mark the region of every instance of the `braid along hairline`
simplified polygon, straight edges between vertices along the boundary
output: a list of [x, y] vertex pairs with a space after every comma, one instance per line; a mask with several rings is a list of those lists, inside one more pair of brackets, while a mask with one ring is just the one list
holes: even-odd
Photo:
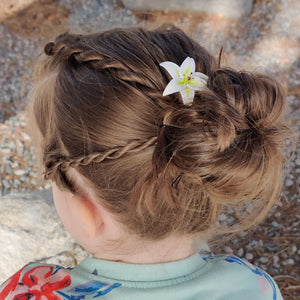
[[153, 145], [157, 142], [157, 137], [153, 137], [149, 139], [141, 141], [135, 140], [129, 143], [123, 147], [119, 147], [113, 148], [103, 152], [96, 152], [85, 155], [78, 156], [74, 157], [60, 157], [51, 167], [47, 168], [43, 174], [45, 180], [51, 179], [52, 175], [59, 170], [64, 172], [71, 168], [75, 168], [81, 166], [86, 166], [92, 163], [100, 163], [107, 159], [108, 160], [118, 159], [126, 154], [131, 153], [136, 153], [141, 151]]
[[110, 75], [114, 74], [116, 78], [126, 82], [132, 82], [140, 84], [153, 89], [157, 89], [157, 83], [156, 83], [141, 72], [136, 72], [136, 70], [132, 70], [132, 66], [111, 57], [106, 53], [101, 53], [93, 48], [89, 48], [62, 44], [57, 44], [50, 42], [44, 47], [44, 51], [46, 55], [51, 56], [56, 55], [61, 56], [62, 59], [67, 59], [72, 58], [77, 62], [75, 63], [80, 65], [85, 64], [89, 64], [96, 70], [104, 70], [109, 69], [115, 71]]
[[133, 67], [112, 57], [110, 57], [105, 54], [102, 54], [92, 49], [83, 50], [79, 52], [75, 49], [71, 54], [79, 64], [84, 64], [89, 63], [94, 69], [99, 70], [115, 70], [109, 74], [120, 80], [127, 82], [135, 83], [154, 89], [158, 88], [154, 80], [148, 77], [142, 72], [138, 72], [138, 71], [131, 68]]

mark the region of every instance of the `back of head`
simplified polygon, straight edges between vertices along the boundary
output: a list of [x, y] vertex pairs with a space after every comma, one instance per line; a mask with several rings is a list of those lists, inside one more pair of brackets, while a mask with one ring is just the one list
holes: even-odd
[[[266, 76], [219, 68], [214, 59], [206, 50], [175, 27], [164, 26], [152, 31], [137, 28], [117, 29], [85, 36], [66, 34], [57, 37], [56, 41], [45, 46], [45, 56], [36, 66], [34, 78], [35, 84], [31, 94], [35, 119], [42, 135], [43, 163], [47, 177], [56, 182], [60, 188], [76, 192], [77, 188], [69, 175], [69, 169], [74, 168], [87, 180], [107, 208], [131, 231], [145, 238], [160, 239], [172, 233], [189, 234], [204, 232], [214, 227], [220, 213], [234, 209], [238, 214], [240, 226], [247, 226], [259, 222], [279, 196], [281, 188], [284, 138], [289, 131], [282, 117], [285, 104], [285, 98], [281, 88], [276, 81]], [[162, 62], [170, 61], [180, 65], [188, 55], [195, 60], [196, 70], [209, 76], [207, 88], [196, 93], [192, 106], [183, 105], [179, 93], [163, 97], [163, 91], [169, 81], [168, 73], [158, 65]]]

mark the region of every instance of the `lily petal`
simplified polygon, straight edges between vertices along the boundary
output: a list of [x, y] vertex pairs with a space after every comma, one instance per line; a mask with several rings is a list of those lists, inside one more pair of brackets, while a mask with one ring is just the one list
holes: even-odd
[[174, 93], [179, 92], [185, 89], [186, 87], [186, 85], [182, 84], [182, 80], [179, 78], [173, 78], [168, 84], [165, 89], [163, 93], [163, 96], [169, 95]]
[[187, 77], [191, 75], [191, 74], [195, 72], [195, 62], [193, 58], [187, 57], [183, 62], [180, 67], [180, 72], [182, 76], [186, 78]]
[[207, 81], [203, 79], [198, 77], [199, 76], [192, 76], [188, 84], [188, 88], [189, 87], [195, 90], [203, 90], [207, 84]]
[[195, 72], [191, 75], [199, 77], [199, 78], [203, 78], [202, 79], [207, 81], [208, 80], [208, 76], [206, 74], [199, 72]]
[[180, 91], [180, 92], [182, 99], [183, 103], [187, 105], [191, 105], [193, 101], [195, 93], [196, 92], [192, 89], [187, 87], [187, 88], [183, 89], [185, 90]]
[[180, 67], [176, 64], [172, 62], [167, 61], [165, 62], [160, 63], [160, 67], [161, 66], [173, 77], [171, 78], [180, 77]]

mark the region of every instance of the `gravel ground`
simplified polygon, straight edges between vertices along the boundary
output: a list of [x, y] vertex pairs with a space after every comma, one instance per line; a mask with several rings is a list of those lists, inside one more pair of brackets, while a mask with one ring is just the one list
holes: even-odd
[[[135, 13], [125, 9], [120, 0], [83, 0], [79, 1], [65, 0], [40, 0], [27, 9], [0, 23], [0, 88], [0, 190], [3, 195], [17, 191], [24, 191], [49, 188], [50, 184], [41, 180], [41, 174], [35, 162], [36, 158], [27, 126], [27, 118], [24, 111], [27, 86], [22, 84], [24, 76], [34, 59], [39, 53], [44, 42], [52, 38], [58, 33], [68, 30], [75, 32], [91, 32], [119, 26], [129, 26], [138, 25], [153, 27], [165, 22], [171, 22], [185, 30], [210, 50], [212, 54], [217, 55], [220, 47], [224, 47], [224, 64], [241, 68], [270, 73], [276, 76], [286, 86], [290, 111], [290, 119], [299, 138], [300, 128], [300, 4], [300, 0], [255, 0], [252, 14], [238, 21], [226, 19], [220, 16], [214, 16], [159, 12], [145, 12]], [[270, 216], [260, 226], [247, 232], [243, 232], [221, 246], [215, 247], [216, 252], [232, 253], [244, 257], [270, 273], [278, 283], [286, 299], [300, 299], [300, 199], [299, 195], [300, 177], [300, 147], [299, 142], [293, 156], [286, 168], [284, 192], [281, 201]]]

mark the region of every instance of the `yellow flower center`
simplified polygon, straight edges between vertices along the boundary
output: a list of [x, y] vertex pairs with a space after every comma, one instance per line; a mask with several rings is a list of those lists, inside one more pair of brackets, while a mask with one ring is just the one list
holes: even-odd
[[191, 76], [186, 76], [188, 77], [184, 77], [182, 80], [182, 84], [186, 85], [187, 84], [188, 84], [191, 79]]

